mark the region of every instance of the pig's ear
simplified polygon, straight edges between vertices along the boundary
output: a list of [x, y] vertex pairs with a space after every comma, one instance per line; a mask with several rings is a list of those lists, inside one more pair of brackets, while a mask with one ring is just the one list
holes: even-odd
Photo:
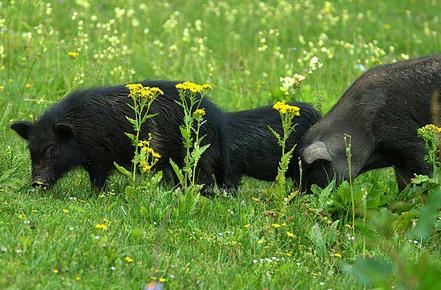
[[57, 123], [54, 128], [56, 135], [63, 139], [67, 139], [71, 138], [75, 136], [74, 128], [70, 125], [65, 123]]
[[302, 155], [303, 159], [309, 164], [310, 164], [317, 160], [323, 160], [332, 161], [332, 158], [325, 143], [319, 141], [314, 143], [313, 143], [305, 148], [304, 149]]
[[25, 121], [18, 121], [11, 124], [10, 128], [16, 132], [19, 135], [26, 140], [30, 139], [29, 138], [30, 133], [33, 127], [33, 125], [31, 122]]

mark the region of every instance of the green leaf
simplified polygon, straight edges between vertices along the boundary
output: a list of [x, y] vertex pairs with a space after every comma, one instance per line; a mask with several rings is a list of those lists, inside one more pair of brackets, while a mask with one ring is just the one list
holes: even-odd
[[333, 179], [329, 185], [328, 185], [323, 189], [319, 189], [317, 185], [316, 185], [312, 188], [311, 189], [315, 195], [317, 195], [319, 199], [320, 207], [321, 209], [328, 210], [334, 205], [334, 200], [331, 195], [332, 191], [334, 190], [335, 184], [335, 179]]
[[269, 126], [268, 127], [268, 128], [271, 132], [276, 138], [279, 142], [282, 140], [281, 136], [273, 129]]
[[130, 123], [134, 126], [137, 125], [137, 121], [136, 120], [131, 118], [127, 116], [126, 117], [126, 118], [129, 122]]
[[431, 232], [434, 222], [435, 217], [438, 215], [438, 212], [441, 207], [441, 191], [434, 192], [430, 192], [428, 196], [428, 200], [421, 210], [421, 216], [416, 225], [414, 229], [410, 232], [410, 236], [415, 239], [423, 239], [428, 238]]
[[131, 172], [126, 169], [122, 166], [118, 165], [115, 161], [114, 164], [114, 165], [119, 172], [127, 176], [127, 177], [131, 177], [132, 173], [131, 175]]
[[148, 119], [152, 118], [158, 115], [158, 113], [154, 113], [156, 114], [148, 114], [144, 115], [141, 121], [141, 123], [143, 123]]
[[189, 143], [191, 144], [192, 140], [192, 138], [191, 133], [186, 130], [186, 128], [181, 126], [180, 129], [181, 134], [184, 140]]
[[205, 144], [207, 145], [202, 145], [204, 146], [200, 147], [201, 155], [209, 148], [211, 144]]
[[170, 158], [170, 160], [169, 161], [172, 167], [172, 169], [173, 169], [181, 184], [182, 184], [186, 183], [184, 181], [184, 176], [181, 171], [177, 164]]
[[128, 136], [128, 138], [132, 141], [136, 140], [135, 139], [135, 135], [130, 133], [125, 133], [126, 136]]
[[316, 223], [311, 229], [310, 234], [310, 238], [314, 245], [317, 252], [320, 256], [325, 257], [327, 252], [325, 240], [321, 231], [319, 224]]
[[384, 260], [369, 258], [358, 257], [356, 261], [353, 265], [347, 265], [343, 268], [345, 272], [355, 277], [357, 281], [369, 287], [376, 287], [385, 286], [391, 275], [393, 270], [392, 264]]
[[193, 160], [193, 164], [197, 165], [198, 162], [203, 154], [208, 148], [211, 145], [209, 144], [208, 144], [201, 147], [195, 147], [195, 149], [191, 152], [191, 156]]
[[415, 175], [415, 177], [410, 181], [414, 184], [419, 185], [426, 183], [431, 184], [436, 184], [437, 182], [437, 180], [426, 175]]

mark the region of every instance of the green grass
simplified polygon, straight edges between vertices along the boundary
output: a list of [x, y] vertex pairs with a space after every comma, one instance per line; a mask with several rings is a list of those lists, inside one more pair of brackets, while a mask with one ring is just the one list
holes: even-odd
[[[236, 196], [209, 198], [179, 195], [166, 186], [128, 195], [123, 193], [124, 180], [119, 175], [111, 179], [109, 191], [103, 194], [93, 192], [84, 171], [71, 172], [49, 191], [33, 190], [30, 185], [30, 162], [26, 144], [8, 128], [12, 120], [37, 118], [48, 106], [78, 88], [124, 83], [144, 79], [179, 79], [213, 84], [215, 88], [209, 95], [224, 110], [246, 109], [269, 104], [285, 97], [279, 92], [280, 77], [297, 73], [307, 75], [302, 93], [296, 99], [319, 105], [324, 113], [332, 107], [345, 90], [361, 73], [361, 65], [368, 68], [380, 63], [437, 52], [441, 46], [441, 34], [438, 1], [336, 1], [331, 4], [320, 1], [181, 1], [141, 3], [145, 1], [103, 1], [98, 5], [86, 0], [69, 1], [0, 1], [0, 109], [0, 207], [0, 289], [46, 289], [67, 288], [90, 289], [139, 289], [148, 282], [163, 277], [167, 288], [258, 289], [262, 288], [331, 289], [363, 288], [363, 281], [404, 288], [416, 288], [417, 282], [436, 287], [441, 269], [440, 218], [430, 238], [416, 243], [405, 235], [418, 217], [422, 204], [418, 196], [398, 194], [391, 170], [372, 172], [357, 178], [354, 187], [356, 220], [353, 237], [350, 189], [347, 184], [332, 192], [324, 190], [314, 195], [295, 199], [283, 214], [267, 196], [272, 184], [245, 179]], [[324, 66], [311, 74], [307, 74], [310, 57], [317, 55]], [[356, 258], [364, 253], [382, 260], [383, 264], [364, 263]], [[363, 194], [367, 194], [367, 225], [363, 225], [361, 201]], [[79, 51], [79, 56], [73, 60], [67, 55], [72, 51]], [[107, 230], [95, 228], [97, 224], [107, 224]]]

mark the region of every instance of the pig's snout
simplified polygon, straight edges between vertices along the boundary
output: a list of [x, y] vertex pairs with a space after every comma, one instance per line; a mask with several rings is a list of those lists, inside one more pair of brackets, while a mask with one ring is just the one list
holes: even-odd
[[32, 186], [37, 189], [46, 189], [50, 188], [53, 184], [54, 182], [54, 178], [52, 170], [52, 168], [46, 164], [42, 162], [32, 167]]
[[48, 189], [50, 185], [50, 183], [49, 182], [42, 179], [34, 179], [32, 183], [32, 186], [37, 189]]

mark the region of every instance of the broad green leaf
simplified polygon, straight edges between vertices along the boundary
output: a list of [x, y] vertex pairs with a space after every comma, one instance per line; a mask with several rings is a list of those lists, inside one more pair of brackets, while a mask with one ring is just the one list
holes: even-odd
[[126, 137], [127, 135], [131, 141], [134, 141], [135, 139], [135, 135], [131, 133], [125, 133]]
[[127, 177], [131, 177], [132, 173], [126, 169], [122, 166], [118, 165], [115, 161], [114, 164], [114, 165], [119, 172], [127, 176]]
[[127, 116], [126, 117], [126, 118], [129, 122], [130, 123], [134, 126], [137, 125], [137, 121], [136, 120], [131, 118]]
[[430, 234], [433, 227], [435, 217], [438, 216], [439, 209], [441, 208], [441, 191], [437, 191], [435, 192], [431, 192], [428, 196], [428, 200], [421, 210], [421, 215], [414, 229], [410, 232], [410, 236], [415, 239], [424, 239], [428, 238]]
[[181, 170], [175, 162], [170, 158], [170, 160], [169, 161], [173, 169], [181, 184], [183, 184], [185, 183], [184, 176], [181, 171]]
[[310, 234], [310, 238], [314, 245], [317, 252], [320, 256], [325, 257], [327, 252], [325, 240], [321, 231], [319, 224], [315, 223], [311, 229]]

